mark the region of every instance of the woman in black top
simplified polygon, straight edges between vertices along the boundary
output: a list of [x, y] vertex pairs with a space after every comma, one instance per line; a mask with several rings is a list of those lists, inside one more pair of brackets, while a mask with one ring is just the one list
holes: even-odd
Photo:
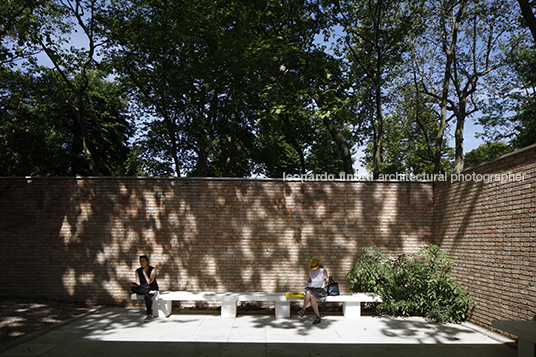
[[149, 258], [145, 255], [139, 257], [141, 267], [135, 271], [136, 281], [137, 282], [133, 283], [132, 291], [137, 294], [142, 294], [145, 296], [145, 300], [147, 311], [147, 316], [145, 321], [151, 320], [152, 316], [152, 298], [155, 292], [159, 290], [158, 285], [156, 279], [156, 271], [155, 267], [149, 265]]

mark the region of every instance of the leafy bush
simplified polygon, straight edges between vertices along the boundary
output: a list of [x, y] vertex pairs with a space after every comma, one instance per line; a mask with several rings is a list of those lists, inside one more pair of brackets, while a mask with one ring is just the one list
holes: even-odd
[[372, 292], [381, 295], [383, 294], [383, 286], [385, 286], [389, 275], [386, 269], [386, 258], [377, 247], [372, 246], [368, 248], [359, 248], [360, 255], [347, 274], [347, 279], [349, 283], [351, 292]]
[[450, 273], [453, 263], [452, 259], [441, 249], [433, 244], [416, 253], [409, 255], [403, 254], [392, 260], [387, 259], [377, 247], [359, 248], [360, 253], [346, 277], [353, 292], [372, 292], [381, 295], [383, 302], [376, 307], [382, 312], [399, 316], [422, 316], [429, 320], [440, 322], [449, 322], [458, 323], [466, 319], [466, 314], [474, 303], [464, 290], [459, 286]]

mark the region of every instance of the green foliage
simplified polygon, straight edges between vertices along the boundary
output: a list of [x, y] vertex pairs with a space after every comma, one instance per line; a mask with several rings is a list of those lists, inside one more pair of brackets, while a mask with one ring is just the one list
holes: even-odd
[[490, 98], [483, 108], [484, 115], [478, 119], [478, 123], [483, 126], [483, 131], [480, 136], [491, 142], [504, 142], [513, 149], [519, 149], [536, 143], [536, 118], [534, 114], [536, 109], [536, 50], [534, 46], [534, 41], [522, 24], [510, 38], [510, 42], [505, 46], [504, 51], [507, 55], [506, 66], [494, 82], [489, 84]]
[[397, 71], [410, 47], [410, 39], [422, 30], [421, 16], [423, 5], [422, 1], [398, 0], [386, 1], [336, 1], [333, 8], [335, 21], [344, 30], [339, 42], [338, 52], [344, 56], [347, 61], [351, 80], [355, 95], [359, 102], [364, 120], [368, 120], [368, 127], [372, 133], [370, 139], [372, 154], [373, 177], [378, 179], [381, 169], [385, 124], [384, 111], [390, 101], [389, 95], [386, 94]]
[[37, 1], [33, 0], [2, 0], [0, 8], [0, 64], [6, 66], [13, 67], [16, 61], [26, 57], [36, 52], [35, 44], [30, 39], [32, 36], [32, 29], [39, 20], [39, 14], [36, 13], [36, 9], [40, 7], [47, 7], [50, 1], [46, 0]]
[[513, 94], [512, 96], [518, 103], [517, 112], [512, 119], [513, 124], [516, 135], [512, 139], [511, 146], [518, 148], [522, 148], [536, 143], [536, 118], [535, 114], [536, 106], [536, 95], [534, 89], [536, 86], [536, 48], [518, 50], [513, 66], [521, 81], [526, 91]]
[[[322, 31], [324, 22], [317, 6], [307, 1], [214, 1], [180, 2], [136, 0], [110, 1], [98, 14], [110, 42], [105, 51], [108, 59], [145, 114], [137, 145], [143, 149], [142, 158], [148, 172], [193, 176], [249, 176], [253, 174], [281, 177], [283, 172], [300, 172], [310, 170], [306, 155], [310, 153], [320, 155], [325, 152], [315, 150], [316, 134], [323, 131], [313, 119], [312, 100], [307, 91], [318, 87], [324, 72], [324, 52], [316, 50], [315, 35]], [[340, 153], [333, 149], [326, 162], [335, 162]]]
[[[384, 127], [384, 148], [380, 170], [380, 174], [434, 174], [435, 142], [439, 127], [436, 114], [429, 102], [430, 98], [425, 96], [417, 97], [413, 86], [407, 85], [400, 89], [400, 97], [395, 100], [393, 107], [395, 111], [392, 115], [385, 116]], [[441, 150], [441, 167], [443, 172], [453, 172], [453, 165], [452, 158], [454, 154], [453, 148], [449, 147], [445, 138]], [[371, 173], [373, 169], [373, 143], [368, 143], [364, 151], [366, 155], [361, 159]]]
[[[82, 153], [82, 138], [76, 110], [72, 104], [75, 100], [64, 81], [58, 80], [57, 71], [44, 69], [30, 74], [6, 69], [0, 69], [0, 86], [3, 90], [0, 101], [0, 176], [62, 176], [91, 175]], [[102, 80], [102, 73], [92, 72], [88, 74], [93, 84], [84, 97], [88, 132], [95, 158], [100, 164], [101, 175], [129, 175], [138, 173], [123, 165], [130, 154], [127, 142], [133, 131], [127, 120], [125, 103], [120, 85]]]
[[[450, 27], [438, 33], [443, 16], [462, 5], [448, 0], [427, 4], [421, 0], [356, 1], [264, 0], [175, 1], [121, 0], [56, 1], [4, 0], [0, 9], [0, 67], [26, 70], [46, 55], [66, 85], [55, 95], [45, 94], [50, 107], [38, 110], [30, 87], [0, 99], [6, 105], [0, 126], [5, 172], [21, 172], [49, 174], [56, 172], [107, 174], [214, 176], [259, 176], [280, 177], [285, 173], [352, 173], [354, 146], [369, 143], [365, 159], [375, 173], [430, 173], [433, 167], [451, 172], [453, 150], [446, 147], [442, 126], [438, 125], [438, 91], [445, 76], [440, 33], [447, 39], [455, 37]], [[511, 101], [485, 123], [486, 134], [499, 133], [512, 148], [535, 143], [534, 54], [522, 31], [501, 20], [507, 1], [487, 1], [469, 4], [483, 17], [465, 15], [459, 31], [452, 81], [471, 73], [470, 55], [484, 44], [499, 43], [481, 40], [488, 29], [513, 40], [504, 50], [509, 53], [510, 73], [519, 78], [510, 82], [498, 75], [496, 80], [509, 85], [497, 96]], [[125, 122], [116, 125], [106, 115], [99, 117], [103, 101], [87, 73], [107, 70], [120, 84], [121, 96], [127, 100], [138, 131], [129, 154], [123, 150]], [[474, 110], [468, 96], [459, 97], [452, 86], [445, 101], [450, 112], [455, 107], [463, 120]], [[41, 164], [56, 156], [70, 157], [72, 164], [51, 170], [41, 168]], [[467, 81], [472, 98], [489, 97], [476, 80]], [[71, 120], [68, 135], [49, 128], [53, 121], [62, 122], [66, 116]], [[483, 61], [491, 66], [481, 73], [492, 71], [504, 61]], [[85, 160], [90, 170], [76, 168]], [[71, 119], [76, 111], [79, 129]], [[116, 166], [126, 156], [123, 167]], [[21, 142], [32, 142], [25, 149]], [[500, 54], [495, 49], [486, 53]], [[66, 162], [58, 157], [53, 161]]]
[[347, 275], [351, 290], [355, 292], [372, 292], [380, 295], [383, 301], [378, 306], [379, 310], [385, 313], [400, 316], [421, 316], [433, 321], [458, 323], [465, 320], [473, 301], [463, 289], [459, 286], [450, 273], [453, 263], [452, 259], [442, 250], [433, 244], [415, 254], [407, 255], [400, 255], [394, 260], [387, 259], [377, 247], [360, 248], [360, 254]]
[[484, 162], [489, 161], [506, 154], [512, 151], [512, 148], [501, 142], [496, 143], [488, 143], [481, 145], [476, 149], [469, 152], [465, 155], [465, 168], [472, 167]]
[[359, 248], [360, 253], [358, 259], [355, 261], [347, 275], [347, 279], [349, 283], [350, 290], [354, 292], [372, 292], [378, 294], [383, 294], [383, 286], [387, 284], [387, 278], [389, 274], [385, 263], [387, 259], [377, 247], [372, 246], [368, 248]]

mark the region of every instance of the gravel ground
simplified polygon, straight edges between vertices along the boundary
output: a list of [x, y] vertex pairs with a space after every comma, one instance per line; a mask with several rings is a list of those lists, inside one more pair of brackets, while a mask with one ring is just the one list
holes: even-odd
[[6, 344], [16, 343], [16, 339], [21, 339], [29, 334], [48, 329], [54, 326], [91, 310], [93, 307], [78, 303], [46, 300], [42, 299], [8, 298], [0, 298], [0, 347]]

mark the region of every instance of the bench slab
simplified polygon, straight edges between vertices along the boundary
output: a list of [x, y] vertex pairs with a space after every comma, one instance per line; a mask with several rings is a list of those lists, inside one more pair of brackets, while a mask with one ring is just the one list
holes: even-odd
[[496, 320], [492, 322], [492, 327], [509, 333], [518, 337], [518, 357], [535, 357], [536, 353], [536, 321], [518, 321]]
[[[290, 317], [290, 302], [301, 302], [304, 298], [287, 298], [284, 293], [264, 292], [216, 292], [204, 291], [200, 292], [178, 291], [160, 291], [156, 297], [152, 297], [154, 301], [153, 305], [154, 315], [160, 317], [168, 317], [171, 313], [172, 305], [172, 301], [221, 301], [221, 317], [236, 317], [237, 305], [239, 301], [275, 302], [275, 312], [276, 318], [286, 318]], [[360, 318], [361, 314], [361, 302], [381, 302], [381, 297], [370, 293], [358, 293], [356, 294], [346, 294], [335, 296], [328, 296], [325, 302], [339, 302], [343, 303], [343, 315], [347, 318]], [[132, 294], [131, 300], [144, 300], [144, 295]]]
[[258, 293], [230, 292], [217, 292], [203, 291], [199, 292], [179, 291], [162, 291], [159, 295], [158, 299], [162, 300], [185, 301], [251, 301], [255, 301], [256, 297]]
[[[382, 300], [380, 296], [372, 293], [354, 293], [352, 294], [343, 294], [335, 296], [327, 296], [325, 302], [336, 302], [343, 303], [343, 315], [345, 318], [354, 319], [361, 317], [361, 302], [381, 302]], [[288, 301], [303, 301], [303, 298], [289, 298]], [[290, 307], [288, 307], [289, 313], [280, 317], [290, 317]], [[277, 301], [276, 306], [277, 308]]]

